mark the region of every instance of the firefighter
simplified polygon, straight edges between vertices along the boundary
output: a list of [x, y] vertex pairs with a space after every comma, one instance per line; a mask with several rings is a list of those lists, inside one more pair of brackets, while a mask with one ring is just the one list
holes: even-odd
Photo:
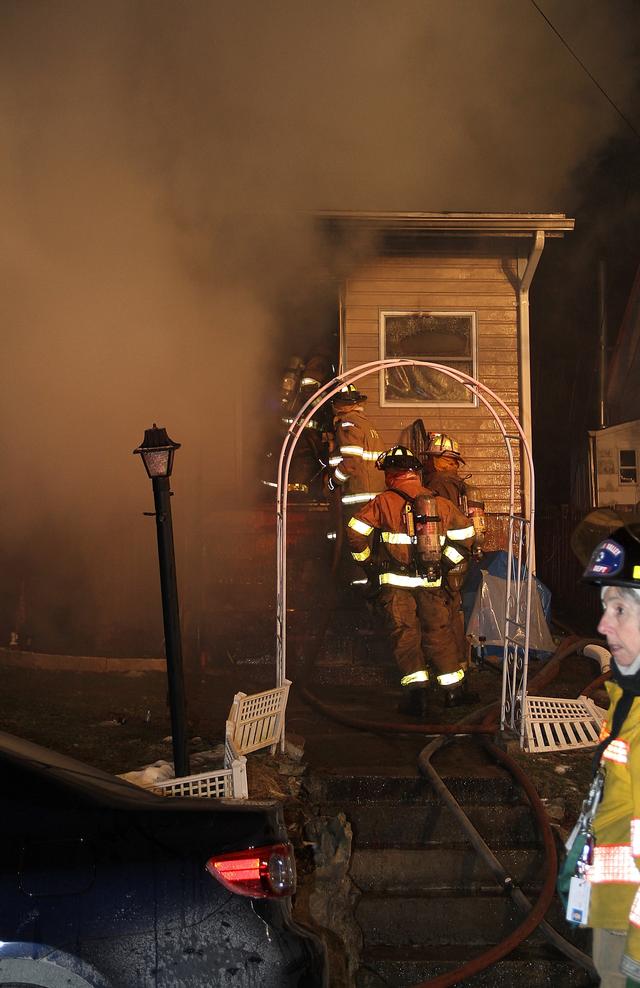
[[460, 507], [464, 508], [463, 500], [466, 494], [466, 481], [468, 476], [460, 476], [460, 467], [466, 464], [460, 453], [458, 443], [446, 434], [430, 432], [426, 451], [427, 457], [425, 473], [425, 483], [436, 493], [451, 500]]
[[606, 637], [611, 656], [611, 681], [604, 683], [611, 701], [594, 762], [604, 768], [604, 789], [592, 823], [595, 845], [585, 873], [590, 889], [587, 925], [593, 928], [593, 959], [602, 985], [608, 987], [640, 984], [640, 524], [630, 523], [625, 527], [618, 528], [594, 550], [583, 577], [586, 581], [600, 585], [603, 611], [597, 630]]
[[[332, 515], [327, 538], [334, 541], [334, 569], [341, 559], [344, 527], [357, 508], [374, 497], [385, 487], [379, 472], [374, 467], [381, 451], [380, 437], [377, 431], [371, 424], [363, 410], [367, 397], [352, 384], [344, 385], [332, 401], [334, 437], [328, 472], [329, 501]], [[368, 581], [360, 579], [361, 574], [349, 559], [343, 574], [347, 582], [354, 586]]]
[[377, 589], [374, 604], [390, 635], [394, 657], [401, 673], [402, 698], [400, 710], [426, 718], [426, 699], [431, 666], [446, 706], [456, 706], [474, 699], [468, 692], [456, 630], [454, 595], [447, 591], [446, 570], [460, 563], [466, 556], [474, 534], [473, 526], [454, 503], [433, 493], [421, 484], [421, 463], [408, 447], [394, 446], [379, 457], [375, 466], [384, 474], [386, 489], [354, 514], [348, 525], [348, 539], [353, 559], [361, 565]]
[[[437, 494], [452, 501], [469, 517], [474, 527], [474, 537], [471, 554], [477, 562], [482, 558], [486, 529], [486, 520], [483, 496], [478, 488], [467, 483], [471, 475], [461, 475], [460, 468], [465, 465], [465, 461], [461, 455], [457, 441], [444, 433], [429, 432], [426, 449], [426, 463], [424, 474], [426, 485]], [[456, 637], [462, 649], [466, 647], [464, 620], [461, 591], [468, 573], [468, 559], [466, 558], [447, 575], [449, 588], [455, 599], [456, 619]]]
[[385, 488], [382, 478], [376, 468], [376, 462], [381, 454], [379, 434], [369, 421], [364, 411], [364, 405], [368, 396], [359, 392], [353, 384], [347, 384], [333, 399], [332, 404], [334, 416], [334, 451], [329, 461], [330, 471], [330, 484], [340, 488], [344, 514], [349, 516], [356, 507], [369, 501]]
[[[265, 477], [262, 481], [263, 485], [273, 489], [277, 486], [275, 476], [280, 446], [284, 435], [305, 403], [334, 374], [334, 367], [327, 350], [318, 347], [304, 360], [298, 355], [291, 355], [281, 380], [279, 402], [266, 455]], [[321, 403], [308, 423], [293, 453], [289, 474], [288, 493], [307, 501], [322, 494], [322, 479], [323, 469], [328, 457], [328, 424], [327, 417]]]

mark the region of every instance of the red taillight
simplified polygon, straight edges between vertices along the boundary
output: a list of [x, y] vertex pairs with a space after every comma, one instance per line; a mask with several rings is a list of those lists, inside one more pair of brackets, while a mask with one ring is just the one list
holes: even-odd
[[249, 897], [259, 898], [291, 896], [295, 891], [296, 885], [295, 859], [292, 845], [287, 842], [263, 847], [236, 851], [210, 858], [206, 864], [206, 869], [228, 889], [237, 894]]

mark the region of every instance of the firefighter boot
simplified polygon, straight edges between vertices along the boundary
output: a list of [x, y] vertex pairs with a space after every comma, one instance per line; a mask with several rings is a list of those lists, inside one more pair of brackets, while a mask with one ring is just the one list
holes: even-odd
[[401, 689], [401, 698], [398, 705], [398, 712], [424, 721], [428, 720], [428, 683], [420, 683], [409, 686], [403, 686]]
[[477, 693], [469, 691], [466, 677], [457, 685], [443, 689], [443, 698], [445, 708], [451, 708], [470, 705], [479, 702], [480, 697]]

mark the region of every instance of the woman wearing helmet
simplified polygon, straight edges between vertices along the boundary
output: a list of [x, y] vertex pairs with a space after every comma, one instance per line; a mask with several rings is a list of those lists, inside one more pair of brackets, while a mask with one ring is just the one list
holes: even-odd
[[594, 962], [604, 988], [629, 988], [640, 983], [640, 525], [630, 525], [619, 529], [597, 546], [591, 557], [583, 578], [600, 586], [603, 611], [597, 630], [606, 637], [611, 655], [611, 681], [606, 683], [610, 704], [596, 757], [605, 772], [603, 795], [593, 821], [595, 843], [592, 862], [586, 871], [591, 890], [587, 925], [594, 929], [593, 952]]

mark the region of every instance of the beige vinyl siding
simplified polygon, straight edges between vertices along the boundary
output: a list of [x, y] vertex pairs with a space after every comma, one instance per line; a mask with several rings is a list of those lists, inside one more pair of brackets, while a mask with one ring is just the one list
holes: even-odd
[[[454, 256], [402, 257], [383, 257], [362, 268], [346, 282], [343, 296], [346, 369], [380, 358], [380, 312], [385, 311], [407, 311], [474, 312], [476, 320], [478, 379], [496, 392], [515, 414], [519, 413], [517, 326], [517, 293], [513, 283], [514, 257], [490, 256], [464, 257], [459, 249]], [[385, 446], [394, 445], [416, 418], [423, 418], [426, 430], [447, 432], [457, 439], [466, 461], [466, 469], [485, 494], [487, 510], [493, 513], [507, 512], [509, 505], [509, 467], [503, 439], [490, 414], [484, 407], [420, 406], [379, 406], [379, 376], [377, 372], [360, 380], [359, 387], [368, 394], [367, 413], [380, 433]], [[519, 457], [516, 449], [516, 509], [520, 510], [520, 488]], [[513, 433], [513, 425], [505, 420], [507, 432]]]

